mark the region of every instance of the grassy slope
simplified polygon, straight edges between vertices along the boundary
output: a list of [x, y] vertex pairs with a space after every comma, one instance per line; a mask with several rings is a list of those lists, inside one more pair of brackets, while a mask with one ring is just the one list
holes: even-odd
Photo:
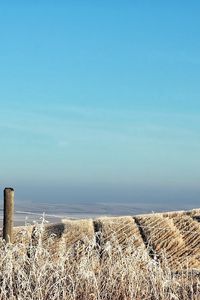
[[199, 210], [189, 212], [171, 213], [146, 215], [133, 217], [100, 218], [96, 220], [83, 220], [75, 221], [63, 220], [63, 223], [46, 225], [42, 224], [31, 227], [15, 228], [15, 244], [6, 246], [0, 239], [0, 299], [94, 299], [127, 299], [166, 299], [200, 299], [199, 281], [200, 259], [200, 235]]

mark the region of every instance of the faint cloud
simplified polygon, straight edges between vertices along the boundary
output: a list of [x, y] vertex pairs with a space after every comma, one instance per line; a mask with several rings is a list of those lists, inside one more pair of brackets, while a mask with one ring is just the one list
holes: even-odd
[[69, 146], [71, 144], [69, 142], [64, 140], [60, 140], [58, 143], [58, 147], [65, 148]]

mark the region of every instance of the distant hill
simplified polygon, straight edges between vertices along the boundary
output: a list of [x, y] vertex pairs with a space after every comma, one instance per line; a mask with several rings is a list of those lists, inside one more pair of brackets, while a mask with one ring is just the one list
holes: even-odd
[[[124, 249], [131, 245], [132, 249], [141, 248], [145, 251], [148, 251], [149, 257], [155, 260], [161, 260], [161, 253], [165, 252], [165, 256], [170, 267], [177, 270], [181, 264], [181, 267], [200, 270], [200, 209], [195, 209], [190, 211], [181, 211], [165, 213], [158, 213], [132, 216], [114, 217], [105, 217], [94, 219], [87, 219], [73, 220], [63, 219], [62, 223], [45, 225], [43, 235], [43, 242], [47, 241], [49, 237], [53, 235], [55, 237], [54, 241], [51, 245], [52, 249], [58, 249], [62, 239], [62, 247], [64, 242], [66, 248], [78, 242], [84, 243], [86, 238], [89, 240], [95, 239], [96, 243], [100, 245], [104, 245], [109, 241], [120, 246]], [[27, 227], [15, 227], [15, 242], [22, 242], [26, 243], [34, 234], [34, 226]], [[29, 234], [29, 239], [23, 232], [25, 231]]]

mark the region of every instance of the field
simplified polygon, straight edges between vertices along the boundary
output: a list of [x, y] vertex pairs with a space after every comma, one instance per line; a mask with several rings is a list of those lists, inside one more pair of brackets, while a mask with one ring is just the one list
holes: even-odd
[[42, 224], [15, 228], [14, 245], [6, 244], [0, 239], [0, 299], [39, 299], [94, 300], [98, 299], [107, 300], [156, 299], [171, 300], [182, 299], [195, 300], [200, 299], [200, 210], [193, 211], [121, 217], [104, 217], [93, 220], [89, 219], [72, 221], [64, 220], [59, 224], [46, 224], [44, 219]]

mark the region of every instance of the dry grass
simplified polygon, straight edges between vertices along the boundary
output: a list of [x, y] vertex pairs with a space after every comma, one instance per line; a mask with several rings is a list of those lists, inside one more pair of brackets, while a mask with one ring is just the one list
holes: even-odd
[[160, 253], [165, 250], [165, 255], [169, 264], [171, 268], [175, 269], [179, 268], [180, 263], [183, 263], [182, 256], [187, 250], [185, 242], [180, 233], [175, 226], [172, 219], [161, 217], [163, 216], [151, 216], [143, 218], [138, 218], [139, 225], [140, 225], [146, 238], [147, 243], [151, 249], [152, 254], [156, 258], [160, 258]]
[[[179, 265], [179, 271], [175, 273], [172, 269], [165, 251], [159, 250], [159, 260], [150, 258], [149, 253], [151, 249], [145, 247], [139, 228], [130, 216], [116, 219], [98, 219], [95, 224], [90, 220], [80, 221], [67, 221], [61, 224], [44, 226], [44, 224], [37, 225], [31, 235], [29, 227], [23, 228], [22, 232], [18, 231], [15, 237], [18, 242], [13, 245], [7, 245], [0, 239], [0, 299], [7, 300], [27, 300], [43, 300], [47, 299], [56, 300], [134, 300], [177, 300], [195, 300], [200, 299], [199, 275]], [[180, 238], [181, 234], [175, 226], [174, 221], [167, 217], [158, 220], [154, 223], [167, 228], [165, 238], [169, 238], [169, 229], [174, 233], [173, 239]], [[154, 235], [158, 234], [158, 227], [151, 236], [154, 247], [158, 247]], [[150, 220], [146, 220], [144, 229], [153, 224]], [[178, 244], [171, 242], [171, 247], [176, 247]], [[94, 232], [94, 228], [99, 228], [100, 232]], [[162, 234], [158, 237], [162, 242]], [[189, 243], [189, 239], [185, 243]]]
[[132, 217], [128, 216], [126, 217], [106, 217], [100, 218], [94, 221], [97, 231], [101, 232], [101, 243], [105, 244], [107, 242], [112, 242], [114, 246], [115, 243], [119, 244], [122, 248], [122, 249], [126, 249], [131, 244], [133, 248], [142, 247], [144, 250], [145, 246], [144, 243], [137, 225]]
[[199, 268], [200, 266], [200, 227], [198, 222], [194, 219], [189, 216], [185, 216], [181, 217], [181, 218], [177, 216], [177, 217], [173, 218], [173, 221], [177, 229], [178, 229], [182, 236], [186, 246], [187, 250], [186, 255], [182, 256], [182, 260], [186, 260], [186, 258], [189, 262], [189, 265], [194, 268]]

